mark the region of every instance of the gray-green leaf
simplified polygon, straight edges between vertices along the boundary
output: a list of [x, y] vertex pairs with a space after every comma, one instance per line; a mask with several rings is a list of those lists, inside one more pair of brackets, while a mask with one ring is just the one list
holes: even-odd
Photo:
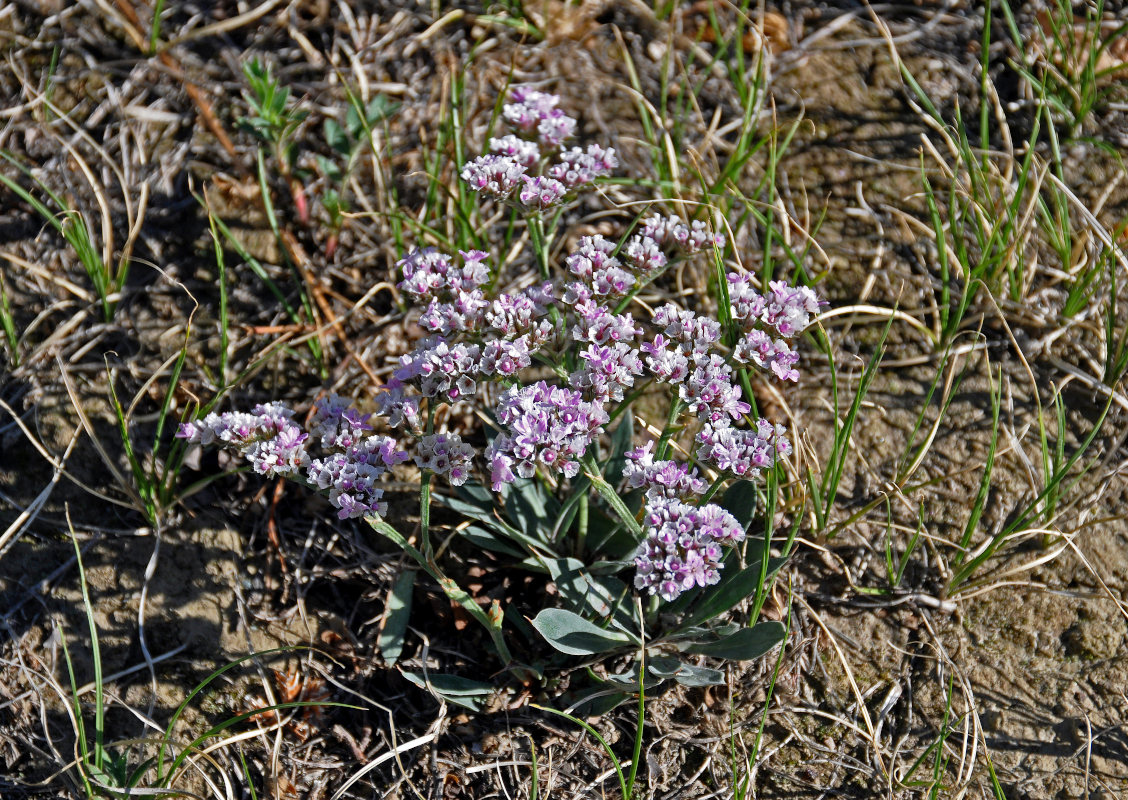
[[557, 650], [572, 655], [588, 655], [613, 650], [632, 643], [632, 639], [622, 632], [602, 629], [574, 613], [563, 609], [545, 609], [540, 612], [532, 622], [537, 631]]
[[400, 574], [390, 590], [386, 602], [386, 615], [377, 640], [378, 649], [386, 664], [391, 665], [395, 664], [402, 652], [405, 635], [411, 612], [413, 590], [417, 571], [413, 569], [407, 569]]
[[695, 687], [724, 684], [725, 678], [723, 671], [705, 667], [700, 667], [683, 663], [671, 657], [658, 657], [651, 660], [647, 668], [650, 673], [658, 677], [667, 679], [672, 678], [684, 686]]
[[774, 621], [766, 621], [749, 628], [743, 628], [732, 634], [716, 641], [692, 646], [687, 650], [692, 653], [731, 660], [750, 660], [761, 657], [786, 639], [786, 629], [781, 623]]
[[476, 711], [480, 710], [483, 703], [494, 690], [493, 685], [449, 674], [429, 673], [425, 676], [404, 671], [400, 673], [409, 681], [421, 688], [429, 689], [450, 703]]

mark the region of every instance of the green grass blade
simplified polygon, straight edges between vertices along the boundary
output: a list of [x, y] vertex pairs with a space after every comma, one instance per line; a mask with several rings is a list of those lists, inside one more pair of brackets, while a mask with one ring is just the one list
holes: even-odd
[[960, 550], [953, 561], [957, 566], [962, 563], [974, 533], [982, 516], [991, 487], [991, 481], [998, 441], [999, 418], [1002, 401], [1002, 368], [998, 367], [994, 380], [990, 380], [990, 389], [992, 420], [991, 434], [988, 443], [988, 451], [978, 490], [976, 495], [963, 533], [959, 542]]
[[[95, 719], [94, 766], [100, 773], [104, 766], [104, 748], [105, 708], [104, 685], [98, 632], [81, 552], [74, 529], [70, 522], [68, 509], [67, 518], [69, 534], [74, 547], [83, 606], [90, 636], [91, 657], [94, 673], [95, 695]], [[78, 725], [82, 726], [82, 721], [80, 716]], [[75, 688], [76, 705], [78, 695]]]
[[[840, 424], [837, 420], [837, 381], [832, 376], [836, 414], [836, 423], [833, 449], [820, 486], [821, 506], [824, 512], [831, 507], [835, 500], [850, 448], [853, 430], [863, 401], [875, 376], [885, 352], [885, 343], [894, 318], [890, 316], [879, 339], [876, 347], [861, 376], [850, 407], [845, 418]], [[829, 539], [838, 533], [837, 529], [827, 533]], [[834, 369], [832, 362], [832, 374]]]
[[[530, 707], [568, 719], [581, 727], [596, 739], [612, 761], [621, 789], [623, 798], [631, 798], [621, 764], [608, 742], [590, 725], [585, 721], [569, 713], [534, 703]], [[640, 676], [640, 685], [643, 680]]]
[[2, 271], [0, 273], [0, 325], [3, 329], [9, 353], [9, 363], [11, 368], [18, 368], [20, 361], [19, 346], [19, 337], [11, 308], [10, 301]]

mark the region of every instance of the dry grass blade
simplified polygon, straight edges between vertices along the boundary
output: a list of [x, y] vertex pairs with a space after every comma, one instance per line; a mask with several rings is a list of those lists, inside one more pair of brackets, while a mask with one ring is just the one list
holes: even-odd
[[70, 457], [79, 438], [79, 428], [72, 435], [62, 455], [53, 466], [53, 473], [51, 479], [35, 498], [17, 517], [0, 536], [0, 558], [2, 558], [10, 541], [19, 535], [21, 531], [33, 524], [63, 475], [65, 466]]
[[139, 510], [143, 510], [145, 506], [132, 484], [120, 470], [97, 436], [83, 406], [82, 401], [77, 391], [66, 367], [61, 358], [57, 358], [56, 361], [62, 380], [75, 412], [82, 426], [102, 461], [121, 489], [130, 499], [134, 503], [133, 507]]
[[339, 800], [350, 787], [372, 771], [393, 758], [397, 759], [404, 753], [431, 742], [437, 737], [432, 733], [412, 739], [397, 746], [366, 764], [359, 770], [351, 775], [337, 790], [330, 800]]
[[112, 497], [83, 481], [65, 469], [63, 464], [49, 452], [46, 448], [34, 435], [11, 407], [0, 398], [0, 406], [14, 421], [27, 440], [51, 467], [58, 470], [73, 483], [89, 494], [103, 501], [127, 508], [136, 508], [133, 504]]

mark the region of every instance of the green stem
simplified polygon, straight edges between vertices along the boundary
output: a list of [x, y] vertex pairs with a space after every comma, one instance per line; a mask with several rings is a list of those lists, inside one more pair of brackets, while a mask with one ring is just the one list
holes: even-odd
[[[433, 476], [431, 470], [423, 469], [421, 473], [420, 502], [420, 540], [423, 553], [429, 561], [433, 561], [433, 550], [430, 540], [430, 513], [432, 481]], [[425, 431], [425, 435], [432, 435], [434, 430], [435, 407], [433, 403], [429, 403]]]
[[587, 476], [603, 498], [611, 507], [622, 522], [633, 535], [636, 541], [641, 541], [643, 537], [643, 531], [639, 523], [612, 486], [603, 477], [593, 456], [587, 454], [581, 461]]
[[[103, 675], [98, 634], [82, 558], [82, 552], [70, 521], [69, 510], [67, 520], [73, 546], [75, 550], [81, 596], [89, 628], [91, 647], [91, 657], [94, 673], [95, 695], [95, 734], [94, 765], [101, 774], [104, 762], [104, 715], [105, 711]], [[78, 726], [84, 726], [84, 721], [80, 717], [77, 721]], [[75, 693], [76, 707], [78, 706], [77, 693]], [[87, 753], [82, 752], [83, 758], [89, 757]]]
[[583, 561], [583, 556], [586, 539], [588, 531], [589, 513], [589, 497], [586, 491], [581, 496], [579, 501], [578, 518], [577, 523], [578, 533], [575, 552], [576, 557]]
[[631, 404], [643, 394], [654, 383], [653, 379], [647, 379], [643, 383], [636, 387], [628, 394], [624, 398], [609, 414], [608, 426], [616, 420], [621, 415], [628, 410]]
[[539, 214], [535, 213], [528, 219], [528, 227], [534, 250], [536, 254], [542, 277], [545, 281], [550, 279], [548, 244], [544, 232], [543, 221]]
[[703, 505], [709, 502], [712, 498], [719, 490], [724, 483], [728, 475], [723, 474], [713, 482], [699, 501], [699, 505]]
[[640, 651], [639, 664], [639, 690], [638, 717], [636, 727], [636, 733], [630, 771], [627, 780], [627, 792], [624, 800], [628, 800], [633, 794], [641, 752], [642, 740], [644, 731], [645, 711], [645, 646]]
[[767, 597], [767, 589], [766, 585], [770, 559], [772, 537], [774, 530], [774, 520], [778, 496], [778, 465], [773, 465], [767, 476], [765, 491], [766, 495], [765, 504], [765, 525], [763, 547], [760, 564], [760, 577], [758, 581], [751, 618], [753, 625], [758, 618]]
[[433, 550], [430, 539], [429, 530], [430, 507], [431, 503], [432, 474], [430, 470], [423, 470], [421, 474], [420, 503], [420, 524], [421, 530], [420, 539], [423, 552], [428, 559], [433, 559]]
[[502, 630], [503, 612], [496, 600], [488, 613], [453, 580], [445, 576], [434, 561], [409, 543], [406, 538], [378, 516], [368, 516], [364, 519], [376, 531], [390, 540], [415, 560], [425, 572], [437, 581], [448, 598], [458, 604], [488, 631], [499, 658], [507, 664], [512, 663], [512, 657], [504, 640]]
[[668, 417], [667, 422], [659, 439], [655, 448], [655, 453], [654, 457], [656, 460], [665, 459], [668, 449], [668, 443], [673, 434], [678, 419], [685, 405], [679, 397], [675, 396], [672, 400]]
[[566, 712], [560, 711], [549, 707], [531, 703], [530, 707], [568, 719], [580, 726], [597, 740], [611, 759], [618, 779], [624, 800], [629, 800], [629, 793], [625, 778], [619, 761], [606, 739], [587, 722]]

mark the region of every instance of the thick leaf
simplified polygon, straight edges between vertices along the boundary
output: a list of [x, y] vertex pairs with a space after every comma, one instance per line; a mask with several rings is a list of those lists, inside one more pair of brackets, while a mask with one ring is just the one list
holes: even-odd
[[766, 621], [749, 628], [743, 628], [732, 634], [716, 641], [692, 646], [687, 650], [692, 653], [730, 660], [752, 660], [765, 654], [786, 639], [786, 629], [781, 623], [774, 621]]
[[[633, 558], [640, 542], [619, 520], [608, 515], [604, 509], [593, 505], [589, 513], [587, 548], [590, 553], [598, 553], [608, 558], [626, 560]], [[641, 493], [633, 492], [623, 497], [624, 502], [632, 514], [636, 514], [641, 505]]]
[[726, 490], [719, 503], [719, 505], [731, 513], [746, 530], [753, 519], [757, 506], [757, 489], [755, 484], [746, 480], [739, 480]]
[[394, 665], [402, 652], [405, 635], [411, 611], [413, 591], [417, 572], [413, 569], [407, 569], [401, 573], [388, 593], [386, 604], [386, 615], [377, 640], [378, 649], [386, 664]]
[[616, 574], [633, 565], [633, 560], [627, 560], [605, 561], [598, 561], [591, 564], [587, 565], [587, 571], [593, 575], [611, 575]]
[[623, 415], [623, 419], [611, 434], [612, 453], [604, 471], [604, 475], [608, 483], [616, 487], [622, 482], [623, 474], [626, 463], [626, 452], [632, 447], [634, 435], [633, 416], [629, 411]]
[[499, 519], [491, 508], [487, 507], [483, 508], [479, 503], [461, 498], [435, 494], [434, 498], [452, 510], [468, 518], [480, 522], [488, 528], [508, 538], [526, 548], [528, 552], [538, 556], [542, 554], [552, 558], [556, 555], [549, 545], [524, 533]]
[[683, 665], [674, 678], [679, 684], [689, 687], [700, 687], [712, 685], [723, 685], [725, 681], [725, 673], [715, 669], [690, 665]]
[[719, 670], [686, 664], [670, 657], [659, 657], [651, 660], [647, 668], [651, 674], [664, 679], [673, 679], [683, 685], [690, 687], [698, 687], [725, 684], [725, 673]]
[[682, 652], [697, 643], [710, 641], [730, 635], [742, 629], [743, 626], [734, 622], [727, 622], [708, 626], [695, 626], [677, 631], [677, 632], [664, 637], [665, 641], [674, 642]]
[[573, 655], [588, 655], [617, 649], [632, 643], [632, 638], [619, 631], [601, 629], [573, 612], [563, 609], [545, 609], [540, 612], [532, 623], [537, 630], [553, 647], [562, 652]]
[[478, 506], [483, 510], [488, 511], [492, 508], [494, 495], [487, 487], [477, 483], [467, 483], [456, 488], [459, 495], [464, 501], [472, 503]]
[[544, 560], [564, 602], [578, 613], [605, 619], [612, 617], [617, 626], [631, 631], [637, 626], [632, 611], [631, 594], [626, 584], [614, 577], [593, 575], [577, 558]]
[[402, 671], [401, 675], [420, 688], [429, 689], [450, 703], [464, 707], [474, 711], [479, 711], [483, 703], [494, 690], [493, 685], [449, 674], [428, 673], [425, 679], [423, 675]]
[[500, 553], [519, 559], [523, 559], [526, 553], [505, 542], [501, 537], [494, 533], [478, 526], [470, 526], [459, 530], [461, 536], [481, 548]]
[[539, 481], [528, 479], [513, 483], [505, 504], [506, 513], [509, 523], [534, 540], [546, 542], [551, 541], [553, 528], [559, 513], [559, 506], [554, 498], [549, 497]]
[[553, 542], [559, 541], [562, 536], [569, 531], [578, 513], [581, 501], [591, 489], [591, 481], [581, 474], [573, 479], [569, 497], [561, 506], [558, 514], [552, 524], [551, 538]]

